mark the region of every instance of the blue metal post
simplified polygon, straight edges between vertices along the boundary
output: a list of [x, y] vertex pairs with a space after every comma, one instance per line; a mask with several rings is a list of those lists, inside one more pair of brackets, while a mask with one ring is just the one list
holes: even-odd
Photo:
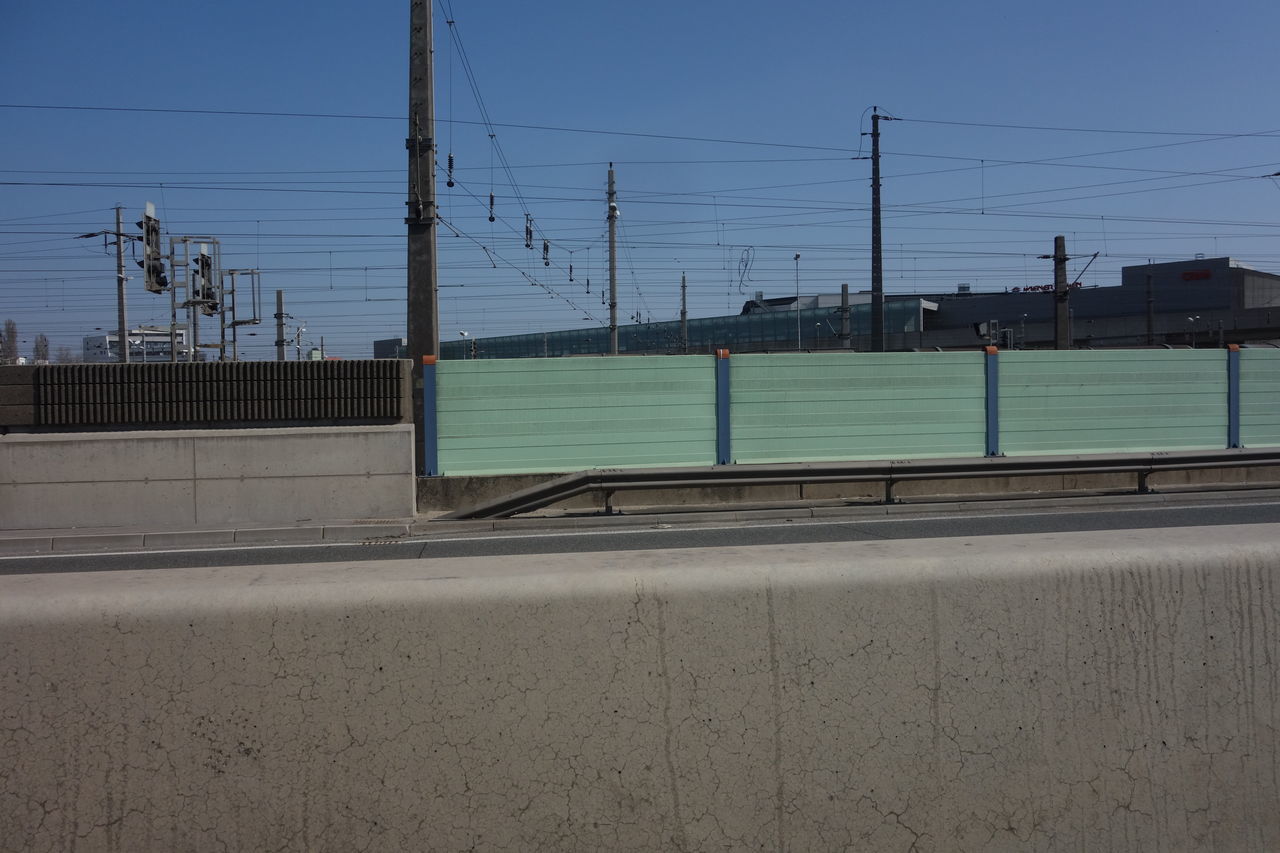
[[717, 349], [715, 363], [716, 413], [716, 465], [726, 465], [731, 463], [730, 430], [730, 366], [728, 349]]
[[1240, 377], [1240, 365], [1241, 353], [1238, 345], [1233, 344], [1228, 347], [1227, 357], [1228, 405], [1228, 448], [1239, 448], [1243, 446], [1241, 442], [1240, 405], [1241, 400]]
[[439, 475], [438, 454], [438, 431], [436, 365], [437, 357], [433, 355], [422, 356], [423, 398], [423, 472], [425, 476], [435, 476]]
[[985, 389], [986, 457], [1001, 456], [999, 446], [999, 390], [998, 347], [987, 345], [984, 349]]

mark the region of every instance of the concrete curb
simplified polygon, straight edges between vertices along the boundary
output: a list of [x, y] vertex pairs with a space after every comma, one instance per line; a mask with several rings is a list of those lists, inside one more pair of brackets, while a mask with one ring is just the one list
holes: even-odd
[[53, 551], [54, 536], [22, 536], [10, 538], [0, 538], [0, 556], [16, 556], [48, 553]]
[[64, 554], [99, 552], [231, 547], [237, 545], [292, 544], [328, 542], [337, 544], [402, 538], [410, 534], [412, 522], [406, 520], [402, 522], [385, 522], [365, 524], [351, 522], [285, 527], [143, 532], [133, 531], [97, 531], [89, 532], [53, 531], [36, 535], [28, 530], [12, 536], [0, 531], [0, 557], [30, 556], [55, 553]]
[[89, 551], [122, 549], [131, 550], [143, 548], [146, 534], [138, 533], [99, 533], [92, 534], [53, 536], [52, 545], [53, 551]]
[[1120, 494], [1104, 492], [1076, 492], [1021, 498], [952, 498], [930, 501], [917, 499], [891, 504], [864, 502], [798, 502], [793, 505], [717, 509], [713, 506], [671, 508], [667, 507], [635, 508], [612, 515], [554, 515], [467, 521], [435, 521], [422, 518], [411, 525], [410, 535], [425, 537], [454, 534], [477, 534], [485, 531], [570, 530], [667, 525], [727, 524], [785, 520], [794, 521], [902, 517], [943, 513], [980, 514], [1042, 510], [1089, 511], [1104, 506], [1119, 508], [1194, 503], [1205, 500], [1245, 503], [1280, 499], [1280, 489], [1209, 490], [1139, 494]]
[[400, 538], [409, 534], [411, 527], [409, 522], [395, 524], [355, 525], [328, 525], [323, 528], [322, 539], [329, 540], [347, 542], [365, 541], [375, 539], [379, 540]]
[[173, 532], [154, 533], [146, 535], [144, 542], [146, 548], [173, 548], [229, 545], [235, 542], [236, 530], [226, 530]]
[[298, 543], [313, 542], [323, 540], [324, 527], [279, 527], [277, 528], [258, 528], [239, 530], [235, 532], [235, 544]]

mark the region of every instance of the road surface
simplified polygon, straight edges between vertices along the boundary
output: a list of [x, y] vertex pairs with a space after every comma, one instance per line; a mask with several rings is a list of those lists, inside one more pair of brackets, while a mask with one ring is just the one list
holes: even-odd
[[550, 518], [545, 529], [495, 531], [478, 524], [475, 533], [458, 533], [455, 525], [444, 534], [425, 533], [400, 539], [354, 544], [326, 543], [153, 550], [116, 553], [74, 553], [0, 558], [0, 575], [128, 570], [407, 559], [626, 551], [688, 548], [919, 539], [1134, 529], [1153, 529], [1280, 522], [1280, 497], [1269, 494], [1250, 499], [1236, 494], [1229, 498], [1201, 495], [1173, 504], [1071, 499], [1054, 506], [1022, 509], [1004, 504], [997, 508], [974, 504], [957, 512], [953, 504], [943, 511], [920, 506], [896, 515], [870, 514], [851, 508], [849, 514], [825, 518], [765, 519], [757, 521], [726, 521], [715, 513], [690, 513], [686, 523], [671, 523], [671, 515], [647, 525], [632, 516], [624, 524], [595, 526], [589, 529], [566, 529]]

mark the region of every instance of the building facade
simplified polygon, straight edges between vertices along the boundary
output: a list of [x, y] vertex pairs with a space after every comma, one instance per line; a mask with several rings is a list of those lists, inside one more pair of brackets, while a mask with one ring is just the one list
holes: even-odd
[[[172, 338], [168, 327], [141, 327], [128, 332], [129, 357], [131, 362], [168, 362], [173, 360], [173, 345], [176, 338], [178, 362], [187, 360], [186, 329], [178, 329]], [[119, 333], [83, 337], [83, 361], [87, 363], [111, 363], [120, 361]]]

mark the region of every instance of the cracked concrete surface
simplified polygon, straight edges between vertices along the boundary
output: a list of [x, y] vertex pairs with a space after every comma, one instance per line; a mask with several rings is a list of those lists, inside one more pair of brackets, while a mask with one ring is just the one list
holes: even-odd
[[1280, 596], [1280, 525], [775, 547], [3, 577], [0, 587], [0, 849], [29, 851], [242, 850], [831, 850], [923, 851], [1080, 850], [1280, 850]]

